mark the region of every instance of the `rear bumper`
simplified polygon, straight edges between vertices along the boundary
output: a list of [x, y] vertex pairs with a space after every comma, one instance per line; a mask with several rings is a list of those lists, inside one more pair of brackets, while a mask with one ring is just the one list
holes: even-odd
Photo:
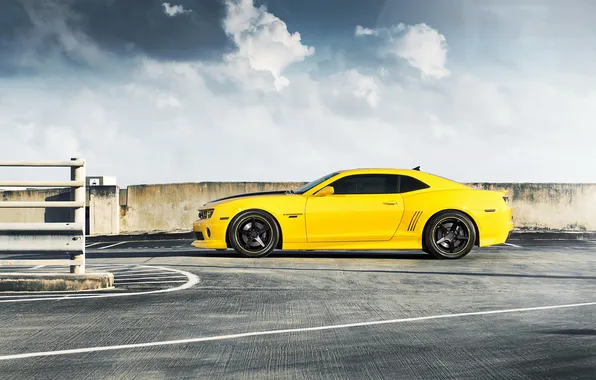
[[497, 212], [489, 213], [482, 213], [477, 222], [478, 222], [480, 232], [479, 247], [484, 247], [502, 244], [506, 242], [511, 236], [514, 229], [514, 224], [512, 217], [511, 209], [506, 209]]
[[226, 237], [227, 223], [228, 222], [219, 220], [206, 219], [204, 220], [199, 220], [193, 223], [193, 231], [196, 239], [191, 243], [195, 248], [206, 249], [227, 249]]

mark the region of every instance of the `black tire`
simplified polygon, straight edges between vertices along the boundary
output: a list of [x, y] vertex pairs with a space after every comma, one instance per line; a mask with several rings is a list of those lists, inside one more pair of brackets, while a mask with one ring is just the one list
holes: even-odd
[[263, 257], [268, 255], [274, 250], [278, 243], [280, 234], [277, 224], [272, 216], [264, 211], [256, 210], [249, 210], [242, 213], [235, 217], [230, 226], [228, 233], [228, 237], [231, 247], [238, 253], [247, 257]]
[[[423, 239], [426, 251], [435, 258], [440, 259], [459, 259], [467, 255], [473, 249], [476, 240], [477, 232], [472, 221], [468, 216], [461, 212], [455, 211], [446, 211], [433, 216], [429, 221], [424, 231]], [[455, 235], [453, 230], [451, 230], [455, 227]]]

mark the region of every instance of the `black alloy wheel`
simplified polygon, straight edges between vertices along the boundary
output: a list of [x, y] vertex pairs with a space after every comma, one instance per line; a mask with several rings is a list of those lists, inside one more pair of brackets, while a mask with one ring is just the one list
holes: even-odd
[[458, 259], [467, 255], [473, 248], [475, 244], [477, 232], [471, 219], [463, 213], [455, 211], [449, 211], [438, 214], [431, 218], [424, 233], [425, 250], [437, 259]]
[[237, 252], [248, 257], [263, 257], [271, 253], [277, 245], [279, 238], [279, 231], [277, 225], [272, 217], [268, 214], [262, 211], [256, 210], [250, 210], [242, 213], [234, 219], [229, 230], [229, 240], [233, 249]]

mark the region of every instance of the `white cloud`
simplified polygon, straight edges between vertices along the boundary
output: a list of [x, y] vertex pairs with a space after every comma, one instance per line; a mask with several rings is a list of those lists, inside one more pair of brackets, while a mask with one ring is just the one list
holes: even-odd
[[418, 24], [404, 28], [405, 34], [396, 40], [392, 47], [394, 54], [405, 59], [414, 67], [420, 70], [421, 74], [426, 77], [433, 78], [445, 78], [452, 73], [446, 68], [447, 52], [447, 45], [445, 37], [436, 30], [424, 24]]
[[18, 35], [17, 40], [20, 47], [17, 63], [24, 68], [47, 71], [62, 67], [67, 59], [85, 65], [96, 67], [106, 67], [114, 57], [98, 48], [85, 34], [69, 27], [68, 21], [78, 21], [77, 17], [69, 10], [67, 2], [58, 2], [50, 1], [40, 2], [33, 0], [23, 0], [22, 4], [29, 17], [33, 27], [32, 32], [23, 32]]
[[379, 107], [381, 100], [381, 90], [374, 76], [364, 75], [356, 70], [352, 69], [347, 71], [337, 73], [332, 75], [321, 83], [321, 88], [323, 96], [323, 101], [338, 113], [355, 117], [374, 114], [374, 110]]
[[378, 31], [373, 29], [367, 28], [360, 25], [357, 25], [354, 32], [355, 36], [363, 36], [374, 35], [374, 36], [378, 35]]
[[263, 6], [258, 8], [254, 7], [252, 0], [226, 0], [228, 14], [223, 23], [225, 32], [230, 35], [238, 47], [238, 51], [226, 57], [229, 61], [246, 60], [250, 68], [254, 70], [270, 72], [275, 79], [274, 86], [279, 91], [289, 85], [289, 80], [281, 74], [284, 69], [294, 63], [302, 61], [307, 57], [312, 56], [316, 50], [312, 47], [306, 46], [301, 43], [301, 36], [299, 32], [290, 33], [285, 22], [267, 11]]
[[189, 9], [183, 9], [185, 8], [181, 5], [173, 5], [173, 6], [168, 2], [166, 2], [161, 4], [164, 8], [164, 13], [171, 17], [173, 17], [186, 13], [190, 13], [193, 11]]
[[157, 106], [159, 109], [171, 107], [176, 108], [180, 107], [181, 105], [180, 101], [175, 97], [171, 95], [165, 94], [161, 94], [159, 98], [157, 100]]
[[406, 60], [413, 67], [419, 70], [423, 78], [432, 78], [441, 79], [450, 76], [451, 72], [446, 68], [447, 54], [447, 45], [446, 38], [436, 30], [423, 23], [409, 26], [400, 23], [389, 28], [370, 29], [357, 25], [355, 32], [355, 36], [364, 36], [368, 35], [383, 36], [385, 43], [381, 50], [381, 55], [389, 54]]
[[[592, 123], [596, 116], [596, 87], [592, 77], [573, 82], [554, 73], [535, 80], [510, 72], [482, 75], [463, 72], [454, 63], [451, 74], [436, 82], [407, 77], [402, 68], [389, 62], [361, 68], [346, 59], [347, 68], [315, 77], [301, 71], [285, 69], [314, 56], [314, 50], [302, 43], [299, 34], [290, 34], [284, 22], [262, 8], [254, 8], [250, 2], [230, 3], [224, 26], [239, 48], [223, 62], [165, 62], [137, 56], [133, 64], [111, 57], [76, 30], [62, 28], [63, 21], [51, 21], [65, 35], [72, 35], [87, 43], [74, 45], [70, 52], [81, 56], [86, 48], [99, 53], [111, 69], [111, 74], [77, 74], [50, 81], [46, 77], [0, 78], [0, 160], [87, 158], [90, 175], [115, 175], [122, 186], [130, 184], [219, 180], [224, 181], [307, 181], [338, 168], [377, 166], [411, 167], [421, 165], [422, 169], [464, 181], [591, 181], [591, 165], [596, 158], [591, 142], [596, 136]], [[436, 78], [441, 76], [442, 55], [427, 47], [433, 42], [439, 47], [444, 42], [431, 31], [399, 24], [389, 30], [396, 39], [405, 38], [412, 32], [417, 43], [405, 43], [398, 51]], [[9, 180], [17, 176], [0, 171], [0, 176]]]

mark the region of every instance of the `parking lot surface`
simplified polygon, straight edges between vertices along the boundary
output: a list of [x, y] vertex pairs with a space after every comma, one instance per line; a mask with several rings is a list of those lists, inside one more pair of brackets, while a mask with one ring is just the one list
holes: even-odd
[[[89, 270], [114, 272], [117, 289], [83, 294], [46, 295], [0, 293], [0, 374], [3, 379], [81, 378], [102, 379], [536, 379], [595, 379], [596, 371], [596, 241], [520, 241], [510, 245], [475, 250], [462, 260], [436, 261], [416, 252], [276, 252], [267, 258], [247, 259], [230, 252], [201, 251], [190, 247], [188, 240], [94, 243], [87, 248]], [[53, 268], [17, 268], [34, 272]], [[19, 258], [14, 255], [1, 255], [0, 259]]]

